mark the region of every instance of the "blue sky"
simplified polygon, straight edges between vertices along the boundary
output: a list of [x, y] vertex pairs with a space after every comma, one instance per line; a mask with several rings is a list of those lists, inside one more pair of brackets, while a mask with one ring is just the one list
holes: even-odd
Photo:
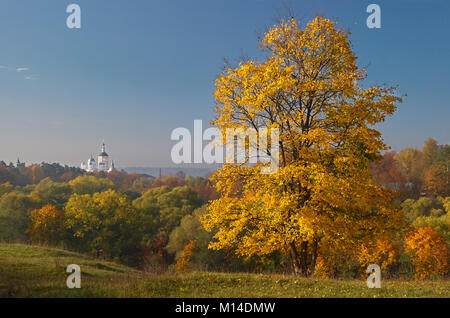
[[[243, 54], [253, 57], [258, 56], [256, 35], [274, 23], [285, 3], [292, 7], [297, 17], [305, 22], [320, 14], [337, 21], [339, 26], [353, 33], [350, 37], [360, 66], [368, 66], [368, 83], [399, 85], [401, 94], [408, 94], [395, 115], [379, 126], [387, 143], [397, 151], [407, 147], [420, 147], [427, 137], [433, 137], [441, 143], [450, 143], [450, 40], [450, 1], [417, 0], [391, 1], [353, 1], [185, 0], [94, 0], [0, 0], [0, 160], [15, 161], [18, 157], [28, 163], [45, 161], [76, 165], [98, 150], [103, 139], [107, 145], [107, 150], [120, 167], [133, 166], [170, 166], [171, 131], [179, 126], [193, 129], [193, 119], [203, 119], [205, 124], [212, 119], [214, 103], [212, 96], [214, 80], [221, 71], [224, 58], [237, 59]], [[81, 6], [82, 28], [77, 31], [66, 27], [66, 6], [75, 2]], [[368, 29], [365, 22], [368, 15], [366, 8], [371, 2], [381, 5], [382, 29]]]

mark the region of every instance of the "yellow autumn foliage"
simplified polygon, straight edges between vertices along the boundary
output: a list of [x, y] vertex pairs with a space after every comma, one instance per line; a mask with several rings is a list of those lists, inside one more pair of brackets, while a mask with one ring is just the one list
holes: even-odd
[[36, 209], [31, 212], [28, 229], [27, 228], [27, 232], [30, 236], [30, 240], [33, 242], [43, 244], [57, 244], [63, 239], [65, 230], [64, 225], [64, 213], [55, 206], [51, 204], [47, 204], [40, 209]]
[[391, 265], [399, 261], [401, 244], [387, 237], [380, 237], [374, 241], [372, 240], [362, 243], [358, 250], [357, 258], [362, 267], [362, 274], [365, 278], [367, 275], [365, 271], [368, 265], [373, 264], [379, 265], [382, 271], [386, 271], [390, 265]]
[[378, 86], [364, 88], [361, 83], [365, 76], [365, 71], [358, 68], [347, 33], [337, 28], [335, 22], [318, 16], [303, 28], [293, 19], [283, 21], [270, 29], [261, 40], [260, 46], [268, 55], [263, 61], [248, 61], [227, 69], [218, 77], [215, 84], [216, 116], [212, 124], [218, 127], [224, 135], [227, 128], [250, 128], [262, 131], [267, 128], [278, 128], [280, 133], [279, 147], [280, 155], [278, 172], [271, 174], [261, 174], [259, 164], [226, 164], [211, 177], [221, 198], [211, 202], [201, 222], [207, 230], [218, 229], [209, 247], [215, 249], [234, 249], [240, 256], [263, 255], [278, 251], [290, 256], [295, 274], [306, 276], [313, 274], [320, 247], [332, 250], [355, 250], [364, 238], [375, 238], [379, 235], [394, 236], [403, 223], [403, 216], [390, 202], [395, 193], [370, 182], [368, 163], [379, 156], [381, 150], [387, 149], [374, 125], [393, 113], [401, 99], [395, 95], [395, 88]]
[[185, 247], [182, 253], [177, 261], [175, 265], [177, 272], [182, 272], [187, 270], [191, 264], [191, 261], [194, 250], [196, 246], [196, 242], [195, 240], [191, 240]]

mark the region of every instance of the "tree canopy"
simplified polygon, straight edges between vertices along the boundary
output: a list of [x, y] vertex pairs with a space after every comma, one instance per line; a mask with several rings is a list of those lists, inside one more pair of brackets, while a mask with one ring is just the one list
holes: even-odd
[[313, 274], [317, 256], [324, 245], [329, 250], [352, 249], [359, 239], [376, 237], [377, 233], [395, 234], [403, 219], [400, 212], [389, 203], [395, 192], [376, 185], [371, 182], [368, 168], [370, 161], [380, 156], [380, 151], [387, 149], [379, 133], [373, 126], [392, 114], [401, 98], [395, 95], [395, 88], [380, 86], [364, 87], [365, 70], [358, 68], [347, 33], [337, 28], [335, 22], [318, 16], [303, 28], [293, 19], [282, 21], [268, 30], [260, 40], [260, 47], [267, 55], [262, 61], [250, 60], [226, 69], [216, 80], [216, 116], [213, 122], [223, 133], [228, 128], [279, 129], [280, 168], [274, 174], [261, 174], [258, 167], [245, 164], [227, 164], [213, 176], [220, 198], [211, 203], [202, 221], [207, 230], [218, 229], [210, 248], [234, 248], [239, 255], [260, 255], [281, 251], [291, 256], [294, 273], [305, 276]]

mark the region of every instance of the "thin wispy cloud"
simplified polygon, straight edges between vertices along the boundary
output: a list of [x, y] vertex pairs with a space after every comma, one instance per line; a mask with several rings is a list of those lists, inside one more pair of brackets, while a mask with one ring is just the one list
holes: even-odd
[[6, 69], [7, 67], [3, 65], [0, 65], [0, 69]]
[[38, 75], [36, 74], [29, 74], [31, 75], [27, 75], [25, 78], [25, 80], [35, 80], [39, 79]]
[[30, 69], [26, 67], [20, 67], [15, 70], [18, 72], [28, 71]]

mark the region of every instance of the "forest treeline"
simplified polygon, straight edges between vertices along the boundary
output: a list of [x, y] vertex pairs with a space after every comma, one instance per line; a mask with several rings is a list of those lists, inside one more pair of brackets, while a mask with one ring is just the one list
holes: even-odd
[[[18, 161], [17, 165], [0, 162], [0, 241], [19, 242], [55, 246], [119, 262], [153, 272], [164, 272], [171, 268], [178, 271], [191, 270], [289, 272], [289, 259], [279, 252], [261, 256], [240, 257], [232, 250], [215, 250], [207, 248], [216, 231], [207, 232], [199, 221], [206, 212], [207, 203], [219, 197], [211, 180], [199, 177], [186, 177], [181, 175], [157, 178], [121, 171], [88, 173], [77, 168], [45, 163], [26, 166]], [[374, 245], [355, 246], [355, 252], [352, 256], [336, 253], [318, 258], [315, 275], [331, 277], [356, 277], [364, 273], [364, 266], [376, 262], [390, 276], [414, 276], [419, 278], [448, 274], [448, 245], [450, 241], [450, 202], [448, 165], [450, 160], [450, 145], [439, 145], [430, 137], [421, 149], [405, 149], [398, 153], [388, 152], [370, 165], [373, 182], [396, 191], [395, 203], [408, 224], [404, 238], [397, 241], [387, 241], [380, 237]]]
[[397, 153], [393, 151], [385, 153], [380, 161], [372, 162], [371, 167], [371, 173], [376, 183], [396, 191], [400, 194], [399, 199], [413, 198], [416, 199], [422, 196], [450, 196], [450, 181], [449, 177], [450, 153], [450, 145], [439, 145], [435, 139], [428, 138], [421, 149], [407, 148]]

